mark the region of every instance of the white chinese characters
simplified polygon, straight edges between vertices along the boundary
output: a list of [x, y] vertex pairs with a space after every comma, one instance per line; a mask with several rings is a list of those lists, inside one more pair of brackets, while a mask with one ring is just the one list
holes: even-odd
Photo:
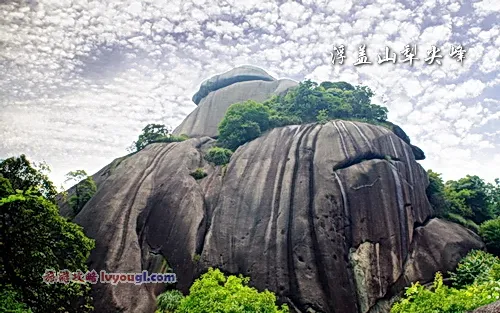
[[[418, 56], [418, 52], [417, 45], [406, 44], [400, 52], [399, 63], [406, 63], [410, 66], [413, 66], [416, 62], [421, 60]], [[442, 65], [442, 61], [443, 57], [441, 48], [432, 45], [429, 50], [426, 50], [426, 56], [423, 60], [427, 65], [434, 65], [432, 64]], [[330, 52], [331, 62], [334, 65], [338, 63], [340, 65], [344, 64], [344, 60], [347, 59], [346, 54], [347, 47], [343, 45], [333, 46], [333, 52]], [[369, 59], [366, 43], [357, 47], [357, 52], [356, 61], [351, 64], [355, 66], [370, 64], [374, 64]], [[384, 54], [378, 54], [378, 64], [382, 64], [388, 62], [392, 62], [394, 65], [398, 60], [398, 55], [396, 52], [392, 52], [390, 47], [386, 46], [385, 49]], [[460, 45], [451, 45], [449, 53], [449, 56], [457, 61], [462, 63], [465, 58], [466, 50]]]

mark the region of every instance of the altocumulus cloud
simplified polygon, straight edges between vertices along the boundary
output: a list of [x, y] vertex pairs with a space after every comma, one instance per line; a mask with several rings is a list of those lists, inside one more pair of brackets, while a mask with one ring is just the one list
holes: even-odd
[[[126, 150], [146, 123], [159, 122], [175, 127], [196, 106], [189, 100], [203, 79], [242, 64], [252, 64], [263, 68], [276, 77], [287, 77], [298, 80], [341, 80], [369, 86], [376, 92], [375, 101], [389, 107], [391, 120], [402, 125], [415, 143], [423, 148], [429, 157], [422, 164], [443, 173], [446, 179], [455, 179], [468, 174], [477, 174], [489, 180], [500, 175], [500, 68], [499, 53], [500, 49], [499, 2], [494, 0], [470, 1], [441, 0], [425, 1], [311, 1], [204, 1], [141, 1], [34, 0], [32, 1], [0, 1], [0, 158], [23, 153], [35, 161], [45, 160], [53, 169], [51, 177], [59, 185], [67, 171], [81, 168], [93, 173]], [[406, 44], [417, 44], [417, 59], [411, 67], [406, 63], [376, 65], [378, 53], [383, 56], [386, 45], [399, 54]], [[427, 65], [423, 60], [432, 44], [441, 47], [442, 65]], [[329, 63], [332, 45], [346, 45], [346, 58], [343, 65]], [[462, 44], [467, 53], [461, 64], [448, 56], [451, 44]], [[354, 66], [360, 44], [366, 44], [368, 57], [374, 65]]]

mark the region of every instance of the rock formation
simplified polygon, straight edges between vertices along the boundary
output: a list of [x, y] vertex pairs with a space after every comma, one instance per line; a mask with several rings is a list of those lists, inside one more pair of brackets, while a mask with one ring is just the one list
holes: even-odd
[[[178, 277], [177, 287], [186, 292], [194, 279], [211, 265], [229, 273], [250, 276], [252, 285], [262, 290], [266, 288], [274, 292], [296, 312], [357, 312], [364, 313], [387, 312], [389, 300], [412, 281], [432, 281], [434, 272], [451, 270], [471, 248], [483, 248], [483, 244], [474, 233], [454, 223], [432, 218], [432, 211], [425, 192], [428, 182], [425, 171], [416, 161], [412, 147], [393, 132], [383, 127], [364, 123], [336, 120], [323, 125], [309, 124], [277, 128], [239, 148], [225, 167], [214, 166], [203, 159], [206, 151], [216, 141], [208, 136], [193, 138], [183, 142], [150, 144], [140, 152], [119, 160], [99, 172], [98, 192], [74, 219], [83, 226], [87, 235], [96, 240], [96, 246], [90, 258], [90, 268], [115, 272], [159, 271], [166, 260]], [[125, 284], [113, 285], [96, 284], [93, 293], [98, 312], [154, 312], [155, 296], [162, 291], [162, 286]], [[279, 84], [277, 80], [240, 82], [212, 91], [202, 98], [198, 108], [218, 110], [217, 105], [228, 106], [228, 102], [218, 102], [213, 99], [232, 99], [231, 90], [238, 90], [240, 99], [257, 93], [243, 90], [264, 84]], [[191, 114], [179, 128], [205, 132], [218, 123], [215, 116], [209, 121], [200, 109], [196, 115]], [[189, 174], [201, 167], [209, 175], [197, 181]]]
[[500, 301], [498, 301], [493, 303], [479, 308], [473, 311], [473, 313], [500, 313]]
[[177, 135], [185, 134], [191, 137], [202, 136], [216, 137], [218, 135], [217, 128], [227, 109], [231, 104], [241, 102], [248, 100], [263, 101], [269, 98], [273, 95], [281, 94], [291, 87], [297, 86], [297, 82], [287, 79], [276, 80], [271, 76], [261, 69], [249, 66], [242, 66], [216, 76], [204, 82], [197, 93], [193, 97], [193, 101], [199, 106], [172, 132]]

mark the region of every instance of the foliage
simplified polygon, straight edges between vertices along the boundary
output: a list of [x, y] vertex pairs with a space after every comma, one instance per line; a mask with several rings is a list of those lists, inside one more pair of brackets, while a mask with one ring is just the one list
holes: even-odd
[[197, 168], [194, 172], [190, 173], [191, 176], [197, 180], [201, 179], [207, 176], [208, 174], [202, 169], [204, 168]]
[[249, 100], [242, 103], [237, 103], [230, 106], [227, 111], [223, 119], [219, 125], [219, 135], [218, 139], [222, 146], [234, 151], [239, 146], [260, 136], [262, 132], [263, 132], [270, 128], [270, 121], [271, 111], [269, 107], [261, 103], [258, 103], [252, 100]]
[[83, 170], [75, 170], [77, 171], [72, 171], [66, 174], [66, 182], [72, 181], [76, 183], [75, 188], [75, 193], [69, 200], [69, 204], [73, 211], [75, 216], [79, 213], [84, 206], [93, 196], [97, 190], [97, 187], [92, 177], [87, 175], [87, 173]]
[[[429, 180], [429, 184], [426, 190], [426, 193], [430, 203], [433, 208], [436, 215], [440, 217], [445, 216], [449, 211], [449, 203], [446, 198], [444, 191], [445, 187], [441, 174], [435, 172], [429, 169], [427, 172]], [[464, 222], [465, 225], [465, 219]]]
[[32, 310], [27, 307], [26, 304], [22, 303], [20, 295], [9, 286], [4, 286], [0, 292], [0, 312], [23, 313], [32, 313]]
[[264, 132], [271, 128], [294, 124], [318, 122], [324, 124], [329, 120], [337, 118], [360, 120], [366, 122], [380, 123], [387, 121], [387, 108], [371, 103], [372, 92], [367, 86], [353, 86], [344, 82], [324, 82], [319, 85], [309, 80], [300, 83], [298, 87], [290, 89], [285, 95], [275, 96], [261, 104], [254, 101], [248, 101], [231, 105], [219, 126], [219, 140], [223, 147], [234, 150], [241, 145], [258, 137]]
[[198, 262], [200, 261], [201, 257], [201, 255], [199, 254], [194, 254], [193, 258], [193, 262], [197, 263]]
[[480, 234], [487, 247], [488, 251], [495, 254], [500, 255], [500, 218], [490, 220], [483, 223], [480, 227]]
[[268, 291], [259, 292], [254, 288], [248, 286], [249, 278], [245, 278], [241, 276], [232, 276], [227, 277], [219, 270], [210, 268], [207, 272], [194, 282], [190, 289], [190, 294], [183, 299], [176, 313], [244, 313], [249, 312], [286, 313], [290, 312], [285, 304], [280, 309], [275, 305], [276, 299], [274, 294]]
[[428, 169], [429, 185], [426, 190], [426, 192], [429, 200], [437, 216], [446, 218], [452, 221], [460, 224], [478, 233], [480, 229], [478, 225], [497, 216], [500, 211], [500, 180], [496, 179], [495, 184], [487, 183], [482, 179], [477, 176], [467, 176], [456, 181], [451, 180], [444, 183], [440, 174]]
[[317, 116], [316, 117], [317, 122], [321, 124], [326, 124], [328, 122], [329, 118], [328, 114], [328, 110], [324, 109], [319, 111]]
[[156, 312], [157, 313], [172, 313], [176, 312], [176, 311], [179, 306], [181, 301], [184, 297], [182, 293], [180, 291], [176, 290], [168, 290], [158, 296], [157, 301], [158, 308]]
[[[29, 168], [19, 172], [20, 176], [11, 177], [17, 187], [21, 186], [24, 190], [14, 190], [10, 179], [0, 177], [0, 279], [4, 285], [10, 285], [12, 289], [33, 312], [88, 312], [92, 311], [89, 285], [72, 283], [68, 284], [47, 284], [43, 282], [42, 277], [46, 269], [62, 270], [67, 269], [71, 271], [86, 270], [86, 261], [95, 242], [85, 236], [81, 227], [68, 221], [60, 215], [57, 207], [52, 201], [52, 191], [46, 192], [45, 188], [52, 183], [33, 184], [37, 181], [43, 181], [43, 175], [27, 163], [23, 164]], [[34, 175], [23, 175], [28, 172]]]
[[46, 175], [50, 170], [45, 163], [32, 164], [26, 157], [24, 154], [18, 157], [13, 157], [3, 160], [0, 164], [0, 175], [9, 180], [11, 185], [14, 190], [18, 190], [27, 191], [32, 188], [32, 193], [42, 196], [55, 203], [55, 197], [57, 194], [56, 188]]
[[132, 152], [140, 151], [149, 144], [154, 143], [163, 143], [178, 142], [183, 141], [189, 138], [187, 135], [183, 134], [179, 136], [172, 135], [165, 125], [161, 124], [148, 124], [142, 129], [142, 133], [139, 135], [138, 140], [133, 142], [132, 146], [127, 149]]
[[479, 226], [469, 219], [467, 219], [460, 215], [455, 213], [447, 213], [442, 217], [448, 220], [461, 225], [475, 232], [475, 233], [479, 234]]
[[233, 152], [230, 150], [225, 148], [217, 147], [212, 147], [207, 151], [207, 155], [205, 157], [206, 160], [215, 164], [216, 165], [225, 165], [229, 163], [231, 157]]
[[479, 224], [493, 217], [492, 210], [494, 205], [493, 200], [489, 192], [489, 186], [482, 179], [477, 176], [473, 176], [467, 175], [467, 176], [456, 181], [448, 181], [445, 186], [445, 193], [450, 202], [450, 212], [459, 214], [470, 219], [476, 223]]
[[450, 278], [453, 287], [460, 288], [475, 283], [481, 283], [488, 280], [488, 275], [494, 264], [500, 265], [500, 259], [493, 255], [480, 250], [471, 250], [459, 263], [455, 271], [450, 273]]
[[416, 282], [406, 290], [405, 297], [394, 305], [391, 310], [391, 313], [465, 313], [487, 304], [497, 301], [500, 297], [500, 281], [491, 278], [486, 282], [479, 284], [475, 283], [466, 287], [461, 289], [451, 288], [444, 285], [442, 275], [438, 272], [436, 274], [432, 289], [428, 289]]

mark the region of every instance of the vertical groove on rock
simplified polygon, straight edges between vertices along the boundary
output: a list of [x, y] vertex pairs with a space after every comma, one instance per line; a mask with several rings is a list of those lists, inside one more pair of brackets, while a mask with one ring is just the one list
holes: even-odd
[[354, 149], [355, 153], [355, 155], [357, 155], [362, 152], [361, 151], [358, 144], [357, 144], [356, 140], [352, 134], [353, 133], [349, 132], [347, 128], [343, 122], [339, 120], [339, 124], [341, 125], [350, 141]]
[[346, 143], [345, 142], [344, 137], [336, 122], [337, 121], [331, 121], [331, 122], [335, 127], [339, 135], [340, 141], [341, 139], [341, 144], [345, 159], [346, 158], [348, 158]]
[[126, 211], [123, 223], [123, 227], [121, 237], [121, 241], [114, 261], [118, 262], [123, 257], [123, 253], [125, 249], [125, 244], [127, 239], [128, 231], [128, 226], [133, 207], [137, 196], [144, 182], [156, 169], [161, 159], [169, 152], [170, 152], [177, 143], [170, 143], [168, 147], [164, 151], [157, 154], [155, 156], [148, 165], [148, 166], [145, 170], [143, 175], [136, 186], [135, 191], [130, 202]]
[[[277, 224], [280, 207], [281, 194], [283, 190], [282, 186], [286, 171], [286, 167], [288, 163], [288, 158], [282, 161], [281, 167], [279, 167], [279, 171], [276, 176], [277, 176], [276, 184], [274, 190], [272, 204], [272, 214], [269, 222], [270, 222], [269, 230], [270, 236], [269, 242], [274, 244], [275, 247], [278, 247], [276, 229], [277, 231]], [[277, 249], [274, 249], [274, 251], [269, 251], [266, 246], [267, 255], [267, 264], [277, 264], [281, 263], [277, 259]], [[270, 273], [270, 271], [267, 271], [267, 281], [269, 285], [278, 287], [279, 285], [277, 282], [277, 277], [276, 273]], [[289, 139], [286, 145], [286, 151], [283, 155], [289, 156], [291, 148], [293, 144], [293, 137], [288, 137]], [[275, 281], [271, 284], [269, 283], [270, 279], [270, 276]]]
[[298, 173], [300, 156], [300, 151], [302, 143], [304, 137], [308, 135], [315, 126], [316, 125], [309, 125], [304, 128], [301, 133], [296, 145], [294, 153], [294, 165], [291, 184], [290, 189], [288, 225], [287, 226], [287, 263], [288, 269], [289, 291], [289, 298], [294, 301], [300, 302], [297, 298], [299, 294], [297, 277], [295, 271], [294, 249], [293, 244], [293, 236], [294, 202], [295, 204], [294, 197]]
[[[334, 173], [333, 173], [338, 184], [341, 192], [344, 217], [344, 229], [351, 226], [349, 210], [348, 202], [346, 193], [341, 180], [337, 173], [334, 170]], [[352, 242], [352, 237], [350, 234], [348, 242]]]
[[413, 172], [411, 162], [410, 164], [410, 159], [408, 153], [408, 152], [405, 145], [401, 142], [402, 148], [404, 152], [408, 169], [410, 177], [411, 184], [413, 187], [414, 183]]
[[374, 148], [372, 144], [361, 130], [358, 126], [351, 121], [349, 121], [350, 124], [354, 126], [367, 145], [371, 151], [369, 152], [374, 151]]
[[394, 142], [392, 138], [393, 137], [389, 135], [388, 137], [389, 137], [391, 144], [393, 149], [394, 155], [396, 158], [399, 158]]
[[[397, 197], [398, 215], [400, 231], [401, 241], [401, 245], [400, 250], [401, 260], [405, 259], [407, 249], [408, 233], [407, 224], [408, 226], [406, 211], [404, 206], [404, 202], [402, 190], [401, 180], [399, 174], [394, 165], [390, 164], [389, 165], [391, 168], [393, 175], [395, 183], [396, 193]], [[402, 266], [402, 264], [399, 265]]]
[[326, 298], [327, 306], [333, 308], [335, 304], [333, 298], [333, 293], [328, 282], [328, 273], [324, 270], [326, 269], [323, 258], [323, 252], [318, 241], [314, 218], [316, 213], [315, 210], [315, 154], [318, 136], [323, 126], [320, 127], [313, 136], [312, 153], [309, 160], [309, 214], [310, 234], [312, 241], [312, 245], [317, 273], [323, 293], [327, 296]]

